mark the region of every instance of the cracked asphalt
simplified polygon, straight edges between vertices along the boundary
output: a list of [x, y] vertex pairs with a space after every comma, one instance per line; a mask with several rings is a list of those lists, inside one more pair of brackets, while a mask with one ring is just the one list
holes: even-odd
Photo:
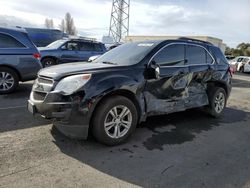
[[148, 118], [147, 122], [140, 124], [131, 139], [125, 144], [113, 147], [108, 147], [98, 144], [92, 137], [85, 141], [68, 139], [57, 131], [49, 121], [39, 117], [35, 118], [26, 111], [26, 103], [32, 86], [32, 82], [23, 83], [14, 94], [0, 96], [0, 187], [16, 187], [20, 188], [35, 187], [161, 187], [211, 187], [215, 188], [250, 187], [250, 74], [236, 74], [233, 80], [233, 89], [227, 106], [222, 117], [215, 119], [211, 118], [197, 109], [168, 115]]

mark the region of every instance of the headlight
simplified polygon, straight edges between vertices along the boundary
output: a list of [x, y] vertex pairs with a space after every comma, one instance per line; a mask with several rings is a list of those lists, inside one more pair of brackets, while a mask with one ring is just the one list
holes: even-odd
[[81, 75], [77, 75], [69, 76], [64, 78], [60, 81], [59, 82], [54, 90], [55, 91], [59, 91], [63, 92], [68, 95], [72, 94], [73, 93], [79, 89], [83, 86], [90, 80], [91, 76], [91, 74], [79, 74]]

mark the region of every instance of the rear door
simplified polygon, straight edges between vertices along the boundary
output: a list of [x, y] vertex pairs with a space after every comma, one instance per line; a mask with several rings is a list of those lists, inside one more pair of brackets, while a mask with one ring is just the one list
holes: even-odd
[[94, 55], [96, 54], [92, 53], [96, 50], [95, 49], [94, 43], [90, 42], [79, 42], [79, 49], [80, 47], [79, 53], [79, 57], [81, 61], [88, 61], [89, 57], [93, 56]]
[[189, 65], [190, 83], [188, 89], [188, 99], [185, 104], [186, 107], [189, 108], [201, 106], [208, 104], [208, 102], [206, 92], [206, 84], [211, 78], [211, 77], [215, 70], [213, 57], [212, 57], [204, 47], [198, 45], [188, 44], [186, 46], [186, 57], [188, 67]]
[[157, 79], [151, 79], [147, 80], [144, 94], [145, 94], [147, 106], [147, 111], [148, 115], [155, 114], [162, 114], [171, 112], [180, 111], [184, 109], [184, 100], [187, 96], [187, 89], [189, 82], [189, 75], [188, 66], [184, 63], [186, 62], [185, 57], [185, 48], [184, 44], [171, 44], [166, 46], [159, 51], [155, 54], [150, 63], [154, 63], [158, 65], [160, 70], [160, 77]]

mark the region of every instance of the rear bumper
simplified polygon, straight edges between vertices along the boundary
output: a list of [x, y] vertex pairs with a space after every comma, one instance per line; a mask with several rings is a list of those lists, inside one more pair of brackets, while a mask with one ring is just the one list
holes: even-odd
[[79, 95], [65, 97], [59, 93], [48, 93], [43, 101], [39, 101], [34, 99], [34, 92], [32, 92], [30, 98], [28, 102], [28, 110], [34, 115], [39, 114], [43, 117], [48, 119], [52, 119], [54, 126], [61, 132], [65, 135], [72, 138], [83, 139], [87, 139], [90, 119], [90, 112], [88, 106], [83, 104], [85, 103], [81, 101]]
[[244, 72], [250, 72], [250, 65], [248, 64], [247, 63], [244, 67]]

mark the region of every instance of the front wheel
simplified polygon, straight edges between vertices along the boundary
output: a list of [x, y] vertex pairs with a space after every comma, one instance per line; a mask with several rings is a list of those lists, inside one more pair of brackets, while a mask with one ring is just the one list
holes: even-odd
[[125, 141], [134, 131], [136, 127], [138, 117], [136, 108], [134, 104], [127, 98], [122, 96], [115, 96], [104, 100], [97, 109], [95, 114], [93, 118], [93, 136], [100, 142], [107, 145], [116, 145], [121, 143]]
[[223, 111], [226, 105], [226, 99], [227, 101], [226, 94], [226, 93], [224, 89], [220, 87], [217, 87], [213, 88], [209, 91], [208, 92], [209, 105], [207, 107], [207, 112], [214, 117], [219, 117], [220, 115]]

